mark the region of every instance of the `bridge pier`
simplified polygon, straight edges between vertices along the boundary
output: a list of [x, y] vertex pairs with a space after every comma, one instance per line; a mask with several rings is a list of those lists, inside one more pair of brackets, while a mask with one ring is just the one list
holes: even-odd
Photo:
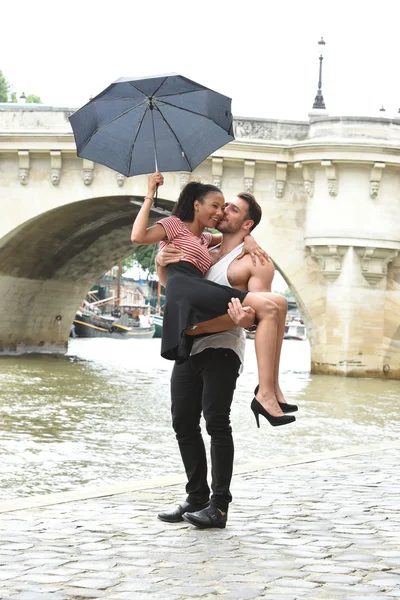
[[64, 354], [68, 347], [68, 340], [71, 326], [77, 307], [87, 292], [87, 287], [77, 286], [76, 282], [51, 280], [34, 280], [10, 276], [0, 275], [0, 288], [2, 292], [0, 299], [0, 354], [46, 353]]
[[312, 318], [311, 337], [311, 368], [313, 373], [359, 377], [378, 377], [392, 379], [400, 379], [400, 325], [400, 263], [389, 266], [387, 274], [378, 281], [368, 282], [361, 270], [360, 252], [355, 247], [345, 249], [342, 271], [335, 281], [328, 281], [326, 287], [320, 286], [320, 293], [307, 300], [308, 311]]

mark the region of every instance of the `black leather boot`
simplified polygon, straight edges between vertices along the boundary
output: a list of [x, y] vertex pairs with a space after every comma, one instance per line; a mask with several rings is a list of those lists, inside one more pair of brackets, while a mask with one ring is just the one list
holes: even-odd
[[158, 514], [158, 519], [166, 522], [173, 523], [179, 522], [183, 521], [183, 515], [186, 513], [190, 513], [194, 512], [199, 511], [209, 506], [209, 502], [202, 505], [195, 505], [185, 501], [177, 507], [169, 511]]
[[184, 513], [183, 519], [196, 527], [204, 529], [209, 528], [225, 528], [227, 521], [227, 513], [223, 515], [221, 513], [218, 509], [212, 506], [210, 506], [197, 512]]

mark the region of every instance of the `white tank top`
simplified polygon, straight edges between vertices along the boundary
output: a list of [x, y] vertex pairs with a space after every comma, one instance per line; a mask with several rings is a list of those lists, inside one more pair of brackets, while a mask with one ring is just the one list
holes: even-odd
[[[194, 338], [191, 354], [197, 354], [208, 348], [228, 348], [234, 351], [237, 355], [242, 363], [244, 362], [244, 357], [246, 338], [244, 330], [240, 326], [230, 330], [205, 336], [198, 339]], [[222, 258], [206, 272], [205, 278], [216, 283], [232, 287], [228, 279], [227, 274], [229, 266], [241, 252], [244, 244], [242, 243]]]

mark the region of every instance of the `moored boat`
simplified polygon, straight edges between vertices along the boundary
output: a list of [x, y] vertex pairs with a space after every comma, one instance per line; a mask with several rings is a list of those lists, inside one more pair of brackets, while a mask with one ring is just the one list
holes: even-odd
[[163, 316], [159, 314], [153, 314], [152, 317], [153, 323], [155, 327], [155, 331], [154, 336], [156, 338], [161, 338], [162, 336], [163, 320]]
[[88, 338], [99, 337], [105, 337], [115, 339], [130, 339], [134, 338], [149, 339], [153, 337], [155, 332], [155, 327], [150, 318], [140, 314], [137, 319], [132, 319], [126, 313], [121, 316], [116, 316], [100, 314], [87, 306], [78, 310], [73, 323], [75, 336]]
[[302, 341], [307, 339], [307, 334], [305, 325], [302, 320], [295, 319], [285, 324], [285, 328], [284, 339], [294, 340], [298, 340]]
[[98, 337], [107, 337], [115, 339], [122, 339], [126, 338], [129, 332], [129, 327], [120, 323], [118, 319], [98, 314], [90, 310], [81, 309], [77, 311], [75, 318], [73, 322], [75, 335], [77, 337], [91, 338]]

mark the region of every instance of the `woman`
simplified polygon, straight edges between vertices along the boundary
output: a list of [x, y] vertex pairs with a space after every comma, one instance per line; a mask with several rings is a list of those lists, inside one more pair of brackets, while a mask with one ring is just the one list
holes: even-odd
[[131, 241], [138, 244], [154, 244], [160, 241], [160, 248], [173, 241], [174, 245], [185, 252], [185, 260], [167, 267], [166, 302], [163, 326], [162, 357], [180, 361], [186, 360], [190, 353], [193, 336], [224, 331], [232, 328], [233, 324], [227, 312], [228, 305], [232, 298], [238, 298], [246, 311], [247, 306], [255, 311], [258, 324], [255, 340], [258, 367], [259, 387], [251, 406], [258, 424], [260, 413], [274, 426], [286, 424], [294, 421], [295, 417], [284, 414], [275, 396], [273, 371], [275, 352], [278, 312], [276, 305], [269, 298], [269, 293], [251, 293], [216, 284], [201, 278], [211, 265], [208, 247], [219, 243], [221, 237], [203, 232], [207, 228], [215, 228], [224, 213], [224, 198], [218, 187], [192, 182], [183, 189], [170, 217], [163, 219], [149, 228], [148, 223], [151, 206], [157, 188], [165, 181], [159, 172], [149, 176], [148, 192], [133, 225]]

